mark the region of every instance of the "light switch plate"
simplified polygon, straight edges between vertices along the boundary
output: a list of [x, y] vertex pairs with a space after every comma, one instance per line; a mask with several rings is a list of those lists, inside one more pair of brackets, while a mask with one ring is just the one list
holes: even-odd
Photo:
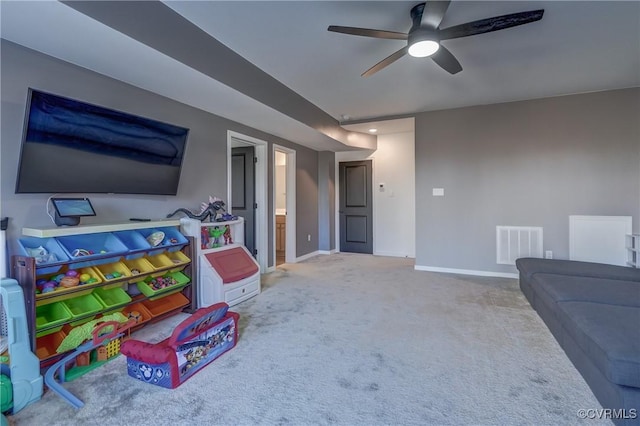
[[444, 196], [444, 188], [433, 188], [432, 191], [432, 195], [435, 196]]

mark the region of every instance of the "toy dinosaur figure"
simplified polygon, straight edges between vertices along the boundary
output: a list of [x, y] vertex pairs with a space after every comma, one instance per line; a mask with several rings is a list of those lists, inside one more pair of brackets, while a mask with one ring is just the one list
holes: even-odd
[[209, 203], [202, 203], [202, 209], [200, 213], [196, 214], [184, 208], [180, 208], [173, 212], [167, 215], [167, 219], [173, 216], [179, 212], [186, 214], [190, 218], [197, 219], [203, 222], [209, 217], [209, 222], [215, 222], [219, 211], [222, 210], [224, 213], [225, 209], [224, 208], [225, 204], [222, 200], [215, 197], [209, 197]]

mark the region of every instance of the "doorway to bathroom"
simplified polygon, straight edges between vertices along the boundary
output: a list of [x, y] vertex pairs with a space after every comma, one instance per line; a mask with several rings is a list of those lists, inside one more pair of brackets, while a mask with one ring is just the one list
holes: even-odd
[[295, 151], [285, 147], [273, 144], [273, 150], [274, 178], [273, 176], [274, 188], [273, 192], [274, 198], [274, 220], [273, 224], [274, 234], [274, 258], [276, 267], [285, 263], [292, 263], [296, 262], [295, 199]]

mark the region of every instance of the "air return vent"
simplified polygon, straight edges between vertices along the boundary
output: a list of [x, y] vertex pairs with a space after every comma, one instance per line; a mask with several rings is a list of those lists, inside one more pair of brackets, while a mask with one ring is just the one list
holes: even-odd
[[497, 263], [502, 264], [515, 265], [515, 260], [522, 257], [528, 257], [543, 258], [543, 227], [500, 226], [496, 226], [496, 232], [497, 254]]

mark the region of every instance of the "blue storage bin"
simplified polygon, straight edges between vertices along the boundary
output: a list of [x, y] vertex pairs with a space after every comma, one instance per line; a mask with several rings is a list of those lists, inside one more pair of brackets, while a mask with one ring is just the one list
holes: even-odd
[[[71, 263], [70, 267], [77, 268], [92, 266], [116, 262], [124, 255], [128, 252], [127, 246], [112, 233], [98, 233], [94, 234], [90, 234], [55, 237], [69, 257]], [[90, 253], [88, 254], [79, 254], [77, 250], [82, 250], [82, 253]]]
[[124, 256], [128, 260], [137, 259], [143, 257], [151, 248], [151, 246], [144, 236], [136, 230], [128, 230], [124, 231], [119, 231], [112, 233], [123, 242], [128, 249], [128, 253]]
[[[37, 275], [43, 275], [58, 272], [62, 267], [65, 262], [69, 261], [69, 258], [57, 241], [53, 238], [22, 237], [18, 239], [19, 248], [22, 255], [36, 258], [36, 263]], [[45, 250], [37, 250], [41, 248]], [[45, 251], [48, 254], [44, 255]]]
[[154, 247], [147, 253], [150, 255], [158, 254], [164, 251], [173, 252], [179, 250], [189, 242], [184, 235], [182, 235], [176, 227], [161, 227], [156, 229], [140, 229], [139, 231], [145, 239], [155, 232], [162, 231], [165, 236], [162, 242], [158, 245]]

